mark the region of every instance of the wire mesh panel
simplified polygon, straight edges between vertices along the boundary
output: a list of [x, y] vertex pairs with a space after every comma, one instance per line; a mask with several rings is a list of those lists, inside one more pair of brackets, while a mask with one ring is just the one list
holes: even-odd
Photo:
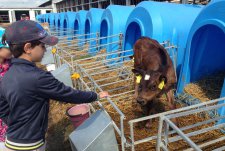
[[99, 1], [99, 4], [102, 9], [106, 9], [110, 4], [110, 0], [105, 0], [103, 1]]
[[132, 5], [136, 5], [144, 0], [130, 0], [130, 4]]
[[98, 6], [99, 0], [92, 0], [91, 6], [93, 7], [91, 8], [98, 8]]
[[83, 3], [84, 7], [83, 5], [84, 9], [85, 10], [89, 10], [90, 8], [90, 3], [92, 3], [88, 0], [84, 0], [84, 5]]
[[112, 4], [117, 5], [126, 5], [126, 1], [128, 0], [112, 0]]

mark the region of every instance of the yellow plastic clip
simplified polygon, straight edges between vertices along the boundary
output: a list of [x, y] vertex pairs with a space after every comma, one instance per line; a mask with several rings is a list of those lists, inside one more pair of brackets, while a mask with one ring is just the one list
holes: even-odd
[[161, 82], [158, 86], [158, 88], [162, 90], [164, 88], [165, 84], [164, 80], [162, 81]]
[[70, 77], [75, 80], [80, 78], [80, 75], [77, 73], [75, 73]]
[[142, 76], [140, 75], [138, 76], [136, 76], [136, 83], [139, 84], [142, 78]]
[[54, 48], [52, 50], [52, 54], [55, 54], [57, 50], [58, 49]]

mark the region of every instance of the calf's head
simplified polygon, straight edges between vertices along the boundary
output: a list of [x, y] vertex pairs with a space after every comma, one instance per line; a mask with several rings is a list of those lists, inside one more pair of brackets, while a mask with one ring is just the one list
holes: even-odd
[[136, 81], [135, 81], [138, 87], [138, 92], [137, 103], [139, 103], [141, 105], [146, 105], [147, 103], [155, 98], [161, 94], [164, 89], [165, 86], [167, 82], [167, 78], [162, 72], [156, 71], [145, 71], [141, 69], [135, 69], [131, 70], [133, 71], [136, 77]]

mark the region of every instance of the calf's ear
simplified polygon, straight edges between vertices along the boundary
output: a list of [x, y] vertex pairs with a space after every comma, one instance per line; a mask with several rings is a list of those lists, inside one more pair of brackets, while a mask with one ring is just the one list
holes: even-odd
[[134, 55], [128, 57], [131, 59], [135, 58], [134, 57]]
[[135, 74], [139, 73], [137, 69], [132, 69], [132, 72]]
[[165, 81], [164, 82], [166, 85], [167, 81], [167, 77], [165, 75], [161, 75], [159, 78], [159, 82]]
[[141, 69], [134, 69], [136, 68], [132, 69], [132, 72], [136, 75], [142, 75], [143, 74], [143, 70]]

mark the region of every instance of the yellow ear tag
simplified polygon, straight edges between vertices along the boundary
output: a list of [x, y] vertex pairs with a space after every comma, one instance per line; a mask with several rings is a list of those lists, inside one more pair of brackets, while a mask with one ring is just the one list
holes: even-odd
[[164, 79], [162, 82], [161, 80], [161, 82], [158, 86], [158, 88], [162, 90], [165, 85]]
[[134, 64], [134, 58], [133, 56], [132, 61]]
[[136, 76], [136, 83], [139, 84], [142, 78], [142, 76], [140, 75], [138, 76]]
[[53, 48], [52, 50], [52, 54], [55, 54], [57, 50], [55, 49], [57, 48]]
[[75, 80], [80, 78], [80, 75], [78, 73], [74, 73], [71, 77], [72, 79], [76, 79]]

